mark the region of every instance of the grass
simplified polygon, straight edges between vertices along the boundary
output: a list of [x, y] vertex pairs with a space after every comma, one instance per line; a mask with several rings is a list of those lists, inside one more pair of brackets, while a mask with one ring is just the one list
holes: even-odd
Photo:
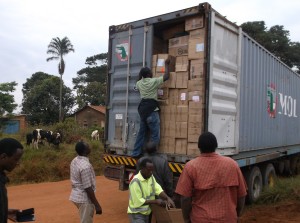
[[[19, 166], [16, 167], [12, 172], [8, 173], [11, 185], [30, 183], [48, 182], [64, 180], [69, 179], [70, 173], [70, 164], [73, 158], [77, 156], [75, 149], [75, 143], [69, 144], [61, 143], [58, 149], [57, 147], [45, 145], [40, 145], [38, 150], [31, 147], [32, 146], [24, 146], [24, 152]], [[91, 150], [91, 154], [89, 155], [89, 159], [94, 168], [96, 175], [102, 175], [103, 169], [103, 165], [101, 157], [104, 151], [102, 143], [98, 141], [91, 141], [84, 139], [90, 146]], [[25, 141], [21, 143], [25, 145]], [[19, 137], [12, 137], [17, 139]]]
[[298, 174], [297, 176], [285, 178], [277, 178], [274, 187], [270, 188], [266, 188], [262, 193], [256, 204], [271, 204], [276, 203], [281, 201], [292, 200], [296, 200], [300, 201], [300, 177]]

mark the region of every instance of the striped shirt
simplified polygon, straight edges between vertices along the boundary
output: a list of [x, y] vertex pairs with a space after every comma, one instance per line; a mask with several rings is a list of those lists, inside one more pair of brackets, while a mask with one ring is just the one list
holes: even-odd
[[186, 197], [192, 197], [192, 201], [191, 222], [194, 223], [202, 222], [219, 223], [226, 223], [237, 222], [237, 213], [236, 211], [238, 199], [242, 197], [246, 196], [246, 183], [239, 167], [235, 161], [228, 157], [224, 157], [215, 153], [205, 153], [187, 163], [184, 168], [177, 185], [176, 189], [176, 193]]
[[70, 165], [70, 178], [72, 186], [72, 188], [69, 200], [70, 200], [76, 203], [91, 203], [91, 202], [85, 190], [86, 189], [90, 187], [95, 191], [96, 191], [96, 187], [95, 174], [94, 170], [87, 157], [83, 156], [76, 156], [72, 161]]

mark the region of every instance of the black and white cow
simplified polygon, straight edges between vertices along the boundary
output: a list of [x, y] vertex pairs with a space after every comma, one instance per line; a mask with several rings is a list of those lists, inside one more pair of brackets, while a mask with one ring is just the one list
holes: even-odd
[[91, 138], [92, 140], [96, 140], [99, 141], [99, 137], [100, 135], [98, 130], [94, 130], [91, 134]]

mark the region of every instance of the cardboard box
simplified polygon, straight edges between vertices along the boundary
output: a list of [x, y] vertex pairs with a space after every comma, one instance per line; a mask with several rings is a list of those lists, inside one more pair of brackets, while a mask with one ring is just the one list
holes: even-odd
[[177, 72], [184, 71], [188, 71], [189, 65], [188, 56], [180, 56], [176, 57], [175, 71]]
[[175, 154], [177, 154], [186, 155], [187, 153], [187, 139], [175, 139]]
[[188, 90], [191, 91], [200, 91], [203, 95], [204, 91], [204, 80], [203, 78], [199, 79], [201, 78], [197, 79], [188, 80]]
[[200, 151], [198, 147], [198, 143], [194, 143], [188, 142], [187, 147], [187, 155], [192, 156], [196, 156], [200, 155]]
[[203, 37], [201, 38], [194, 38], [189, 40], [188, 49], [188, 58], [191, 59], [203, 59], [205, 56], [205, 42]]
[[169, 42], [169, 47], [168, 51], [170, 55], [177, 57], [178, 56], [188, 55], [188, 50], [189, 36], [187, 35], [188, 36], [184, 36], [170, 39]]
[[186, 19], [185, 24], [185, 30], [188, 31], [196, 29], [203, 28], [204, 26], [204, 20], [203, 16], [196, 16]]
[[203, 93], [200, 91], [190, 91], [192, 92], [188, 92], [188, 100], [190, 101], [197, 102], [201, 102], [199, 103], [203, 102]]
[[188, 120], [188, 106], [184, 105], [178, 105], [180, 106], [176, 106], [176, 121], [179, 122], [187, 122]]
[[197, 102], [189, 101], [189, 108], [188, 110], [189, 116], [192, 115], [198, 115], [202, 114], [203, 110], [203, 104], [200, 100], [200, 102]]
[[177, 89], [169, 89], [169, 97], [168, 101], [170, 105], [177, 105], [178, 103], [178, 96], [179, 90]]
[[161, 88], [160, 87], [157, 91], [157, 95], [158, 99], [159, 99], [163, 100], [168, 99], [168, 95], [169, 89], [165, 87]]
[[205, 78], [204, 77], [204, 59], [198, 59], [194, 60], [190, 60], [190, 65], [189, 69], [190, 73], [190, 77], [189, 79]]
[[200, 115], [189, 115], [188, 120], [188, 128], [194, 128], [203, 129], [203, 114], [198, 114]]
[[188, 142], [198, 142], [198, 139], [201, 133], [201, 129], [199, 128], [193, 128], [189, 127], [188, 130]]
[[177, 89], [184, 88], [184, 89], [188, 88], [188, 72], [176, 72], [176, 85], [175, 85]]
[[179, 89], [178, 92], [178, 97], [177, 104], [180, 105], [188, 105], [188, 90], [186, 89]]
[[174, 154], [175, 150], [175, 138], [173, 137], [161, 137], [158, 151], [164, 153]]
[[[164, 82], [161, 86], [162, 88], [166, 87], [167, 88], [175, 88], [176, 84], [176, 72], [170, 72], [170, 74], [169, 79]], [[154, 77], [159, 77], [164, 75], [164, 73], [162, 73], [156, 72], [155, 74], [154, 72]]]
[[183, 33], [184, 33], [185, 29], [185, 23], [181, 23], [179, 24], [170, 26], [169, 28], [163, 30], [163, 34], [162, 35], [164, 40], [168, 40], [177, 36]]
[[[157, 59], [155, 65], [156, 69], [156, 73], [164, 73], [165, 71], [165, 62], [168, 58], [170, 60], [169, 69], [170, 72], [174, 72], [175, 70], [175, 57], [171, 55], [167, 54], [157, 54]], [[153, 57], [152, 58], [153, 60]]]
[[177, 122], [176, 120], [176, 125], [175, 138], [181, 138], [185, 139], [187, 138], [188, 130], [188, 123], [186, 122]]
[[197, 30], [193, 30], [189, 32], [189, 37], [190, 39], [199, 38], [205, 38], [205, 31], [207, 30], [203, 29], [195, 29]]
[[160, 115], [161, 119], [165, 121], [173, 121], [175, 122], [176, 121], [176, 117], [177, 111], [176, 113], [177, 106], [175, 105], [168, 105], [166, 106], [160, 106], [160, 111], [161, 109]]
[[160, 127], [161, 132], [161, 136], [166, 137], [174, 137], [175, 139], [175, 132], [176, 122], [172, 121], [165, 121], [161, 122], [161, 129]]
[[153, 38], [153, 52], [152, 52], [153, 54], [166, 53], [168, 52], [168, 45], [167, 41], [166, 41], [155, 36]]

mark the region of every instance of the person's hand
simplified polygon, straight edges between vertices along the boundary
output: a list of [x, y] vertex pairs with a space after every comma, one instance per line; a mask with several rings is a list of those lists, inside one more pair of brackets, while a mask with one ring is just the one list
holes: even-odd
[[14, 222], [17, 222], [17, 217], [16, 216], [17, 212], [21, 212], [21, 210], [17, 209], [9, 209], [8, 212], [8, 219]]
[[102, 213], [102, 207], [100, 205], [96, 205], [95, 208], [96, 210], [96, 214], [101, 215]]
[[174, 208], [176, 207], [174, 202], [169, 196], [167, 199], [167, 205]]
[[160, 207], [165, 207], [166, 206], [166, 202], [161, 199], [157, 199], [156, 202], [157, 200], [157, 205], [162, 206]]

